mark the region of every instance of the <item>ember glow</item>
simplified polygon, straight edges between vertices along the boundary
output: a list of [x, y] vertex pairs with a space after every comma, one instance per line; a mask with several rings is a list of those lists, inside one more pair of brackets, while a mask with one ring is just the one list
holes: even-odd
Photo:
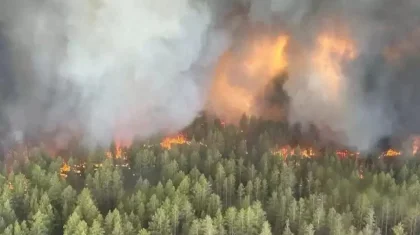
[[[315, 153], [313, 149], [311, 148], [299, 148], [301, 147], [296, 148], [292, 148], [289, 146], [285, 146], [280, 148], [272, 150], [272, 154], [277, 155], [283, 156], [283, 157], [287, 158], [287, 156], [298, 155], [308, 158], [316, 156], [315, 155]], [[300, 149], [300, 152], [297, 150]]]
[[354, 152], [347, 150], [338, 150], [334, 153], [339, 157], [341, 158], [354, 157], [358, 157], [360, 154], [360, 152]]
[[412, 154], [413, 156], [417, 154], [420, 147], [420, 136], [415, 136], [413, 137], [412, 138]]
[[162, 148], [167, 149], [171, 149], [172, 145], [177, 144], [184, 144], [188, 143], [188, 142], [185, 136], [181, 134], [178, 135], [173, 137], [168, 137], [164, 138], [160, 144]]
[[[289, 146], [285, 146], [280, 148], [274, 149], [271, 152], [275, 155], [280, 155], [284, 157], [286, 157], [292, 155], [299, 155], [299, 153], [296, 148], [292, 148]], [[321, 156], [322, 154], [312, 148], [313, 147], [303, 148], [303, 149], [299, 147], [300, 149], [300, 155], [304, 157], [311, 158], [317, 156]], [[361, 152], [353, 152], [349, 150], [336, 150], [335, 153], [338, 157], [342, 159], [350, 157], [359, 157], [360, 153]]]
[[387, 150], [384, 154], [383, 152], [383, 156], [388, 157], [395, 157], [400, 156], [402, 155], [401, 151], [396, 150], [392, 149]]
[[[271, 149], [271, 153], [276, 156], [280, 156], [285, 159], [291, 156], [298, 156], [306, 158], [312, 158], [324, 156], [324, 153], [320, 151], [315, 147], [300, 147], [302, 146], [292, 147], [289, 144], [284, 146]], [[175, 145], [189, 144], [190, 143], [185, 135], [181, 133], [177, 135], [165, 137], [160, 143], [160, 147], [167, 150], [171, 149]], [[125, 152], [124, 151], [125, 146], [116, 143], [114, 150], [106, 152], [106, 157], [116, 159], [121, 159], [122, 161], [116, 164], [116, 166], [123, 167], [129, 167], [128, 160]], [[66, 178], [70, 172], [80, 175], [82, 174], [86, 167], [86, 163], [84, 162], [70, 166], [67, 162], [63, 162], [59, 173], [61, 177]], [[335, 155], [340, 159], [353, 158], [358, 159], [360, 156], [360, 152], [348, 150], [349, 149], [338, 149], [334, 151]], [[394, 158], [402, 155], [402, 151], [394, 149], [390, 149], [380, 155], [379, 157]], [[420, 141], [420, 136], [411, 137], [413, 141], [412, 150], [413, 156], [417, 153]], [[102, 163], [93, 164], [94, 170], [102, 167]], [[359, 178], [363, 180], [363, 170], [359, 168]], [[115, 155], [112, 153], [115, 152]]]

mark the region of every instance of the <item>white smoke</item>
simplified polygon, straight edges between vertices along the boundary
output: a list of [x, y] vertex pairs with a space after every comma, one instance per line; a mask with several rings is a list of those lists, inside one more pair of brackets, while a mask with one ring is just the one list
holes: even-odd
[[[215, 41], [207, 41], [207, 36], [213, 32], [212, 13], [209, 5], [202, 1], [178, 0], [123, 0], [119, 1], [101, 0], [81, 0], [67, 1], [45, 0], [41, 1], [25, 0], [5, 0], [0, 3], [0, 22], [6, 26], [5, 31], [14, 49], [12, 53], [17, 83], [17, 101], [11, 104], [7, 112], [13, 129], [18, 130], [36, 129], [49, 130], [65, 125], [69, 129], [81, 128], [90, 144], [106, 144], [113, 138], [113, 134], [117, 132], [124, 138], [130, 138], [135, 135], [145, 137], [162, 132], [176, 131], [189, 124], [202, 108], [209, 78], [206, 68], [218, 55], [214, 51], [211, 58], [202, 56], [202, 52]], [[77, 125], [71, 126], [69, 121], [76, 121]], [[54, 98], [49, 95], [55, 91]]]

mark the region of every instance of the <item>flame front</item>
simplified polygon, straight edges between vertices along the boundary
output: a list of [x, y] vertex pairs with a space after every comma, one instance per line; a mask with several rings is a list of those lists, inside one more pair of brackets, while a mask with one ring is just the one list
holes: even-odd
[[244, 113], [255, 115], [256, 111], [254, 106], [255, 98], [263, 92], [263, 91], [275, 77], [285, 71], [288, 64], [285, 51], [288, 44], [288, 36], [280, 35], [274, 38], [267, 36], [263, 36], [247, 41], [244, 50], [237, 51], [233, 49], [226, 51], [219, 61], [215, 73], [215, 81], [212, 88], [210, 102], [210, 106], [213, 111], [221, 117], [231, 121], [236, 120]]
[[272, 150], [272, 154], [276, 155], [280, 155], [286, 158], [287, 156], [294, 155], [299, 155], [307, 158], [314, 157], [315, 155], [315, 153], [313, 149], [311, 148], [303, 148], [303, 149], [299, 147], [300, 151], [300, 154], [297, 150], [297, 148], [292, 148], [289, 146], [283, 146], [285, 147], [280, 147], [282, 148]]
[[[293, 148], [289, 146], [285, 146], [280, 148], [276, 148], [271, 151], [273, 155], [280, 155], [284, 157], [286, 157], [292, 155], [299, 155], [299, 153], [297, 150], [297, 148]], [[300, 149], [300, 154], [301, 156], [309, 158], [314, 157], [318, 155], [323, 155], [321, 154], [316, 152], [313, 147], [303, 148], [303, 149], [299, 147]], [[347, 150], [336, 150], [335, 153], [341, 159], [349, 157], [358, 157], [360, 154], [360, 152], [354, 152]]]
[[401, 152], [393, 149], [390, 149], [388, 150], [384, 153], [383, 154], [384, 156], [389, 157], [393, 157], [400, 156], [401, 154]]
[[167, 149], [171, 149], [172, 145], [175, 144], [183, 144], [188, 143], [188, 142], [184, 135], [180, 134], [174, 137], [168, 137], [164, 138], [160, 144], [162, 148]]

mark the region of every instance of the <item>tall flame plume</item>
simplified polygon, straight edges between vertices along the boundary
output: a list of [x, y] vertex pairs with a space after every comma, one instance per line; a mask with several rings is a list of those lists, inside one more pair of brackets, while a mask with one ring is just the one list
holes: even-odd
[[239, 50], [235, 50], [238, 48], [231, 48], [223, 54], [216, 67], [213, 88], [212, 86], [210, 101], [210, 109], [218, 115], [228, 121], [233, 121], [245, 113], [252, 115], [257, 115], [256, 104], [256, 97], [261, 94], [274, 78], [285, 71], [288, 65], [286, 54], [286, 50], [289, 40], [288, 35], [279, 35], [275, 37], [262, 35], [251, 39], [244, 42], [245, 49]]

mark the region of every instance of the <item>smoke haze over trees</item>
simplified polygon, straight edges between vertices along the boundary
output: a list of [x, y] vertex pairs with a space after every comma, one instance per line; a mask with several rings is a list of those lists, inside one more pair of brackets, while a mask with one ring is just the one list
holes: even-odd
[[418, 219], [420, 212], [419, 189], [419, 159], [374, 158], [367, 160], [352, 157], [342, 158], [332, 153], [312, 158], [305, 157], [298, 147], [293, 155], [277, 155], [270, 150], [274, 145], [286, 143], [292, 139], [285, 124], [262, 121], [243, 117], [240, 128], [222, 125], [219, 121], [202, 118], [198, 119], [184, 131], [190, 141], [163, 148], [158, 141], [138, 142], [124, 149], [112, 149], [110, 156], [99, 150], [95, 154], [65, 158], [57, 157], [53, 158], [38, 150], [18, 153], [27, 161], [17, 161], [3, 168], [0, 175], [0, 234], [92, 234], [144, 235], [195, 234], [259, 235], [280, 234], [289, 235], [326, 234], [337, 235], [418, 234], [420, 230]]

